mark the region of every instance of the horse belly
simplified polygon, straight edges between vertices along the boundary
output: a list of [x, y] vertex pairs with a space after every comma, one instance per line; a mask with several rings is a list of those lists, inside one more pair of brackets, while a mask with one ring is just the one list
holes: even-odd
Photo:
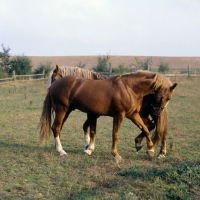
[[88, 98], [90, 97], [84, 96], [86, 97], [82, 98], [84, 97], [80, 98], [81, 97], [77, 98], [77, 97], [73, 100], [73, 104], [77, 110], [78, 109], [81, 110], [83, 112], [89, 113], [93, 113], [101, 115], [109, 115], [110, 104], [110, 100], [105, 98], [104, 99], [100, 99], [93, 97]]

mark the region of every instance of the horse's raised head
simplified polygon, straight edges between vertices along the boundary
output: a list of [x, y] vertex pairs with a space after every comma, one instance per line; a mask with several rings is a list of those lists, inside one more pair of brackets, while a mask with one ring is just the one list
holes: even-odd
[[62, 78], [61, 74], [58, 72], [60, 71], [58, 65], [56, 65], [56, 67], [53, 71], [51, 78], [51, 84], [56, 80]]
[[153, 113], [158, 116], [160, 115], [167, 105], [169, 101], [172, 97], [175, 89], [177, 85], [177, 83], [172, 84], [166, 77], [163, 77], [160, 86], [156, 89], [154, 98], [152, 102]]

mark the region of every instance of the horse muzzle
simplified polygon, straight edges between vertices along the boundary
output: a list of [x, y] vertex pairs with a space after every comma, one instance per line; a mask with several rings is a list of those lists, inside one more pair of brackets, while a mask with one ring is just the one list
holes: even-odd
[[155, 107], [151, 104], [152, 109], [152, 113], [156, 116], [160, 116], [161, 115], [163, 110], [165, 109], [161, 107]]

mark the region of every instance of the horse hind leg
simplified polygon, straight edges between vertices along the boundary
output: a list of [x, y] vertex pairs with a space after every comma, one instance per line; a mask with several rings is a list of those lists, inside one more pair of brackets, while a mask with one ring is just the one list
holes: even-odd
[[63, 106], [57, 106], [54, 122], [52, 126], [52, 130], [54, 135], [55, 142], [55, 146], [58, 153], [59, 151], [60, 156], [67, 155], [67, 153], [63, 150], [62, 145], [60, 139], [60, 134], [62, 127], [68, 116], [71, 111], [70, 108], [68, 111], [68, 108]]
[[85, 145], [85, 149], [87, 149], [89, 145], [90, 141], [90, 135], [88, 133], [88, 129], [90, 125], [89, 124], [89, 120], [88, 119], [84, 122], [83, 126], [84, 136]]
[[84, 153], [88, 155], [91, 155], [95, 148], [95, 141], [96, 131], [97, 117], [95, 116], [89, 116], [88, 114], [88, 119], [87, 119], [90, 126], [90, 134], [89, 139], [90, 137], [89, 142], [89, 144], [85, 150]]

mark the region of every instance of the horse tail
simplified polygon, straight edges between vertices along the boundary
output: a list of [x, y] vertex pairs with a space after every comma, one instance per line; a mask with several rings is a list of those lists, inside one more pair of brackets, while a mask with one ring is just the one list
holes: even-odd
[[42, 113], [40, 120], [40, 137], [39, 139], [41, 144], [45, 142], [48, 138], [49, 140], [50, 135], [51, 125], [51, 119], [52, 105], [50, 97], [50, 93], [48, 89], [48, 92], [46, 96], [43, 104]]
[[152, 140], [154, 144], [156, 144], [163, 139], [163, 138], [167, 133], [168, 117], [167, 109], [165, 108], [161, 114], [161, 115], [157, 117], [156, 124], [156, 128], [154, 133], [152, 137]]

